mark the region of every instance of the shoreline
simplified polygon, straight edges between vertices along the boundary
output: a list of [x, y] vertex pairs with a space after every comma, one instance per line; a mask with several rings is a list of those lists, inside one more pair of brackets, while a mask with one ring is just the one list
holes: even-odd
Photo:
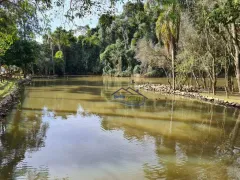
[[19, 99], [20, 99], [20, 93], [24, 85], [25, 85], [31, 82], [31, 79], [21, 79], [23, 80], [18, 80], [16, 83], [16, 87], [11, 90], [11, 92], [0, 101], [0, 121], [2, 121], [8, 114], [11, 111], [13, 106], [17, 104]]
[[203, 102], [211, 103], [213, 104], [227, 107], [240, 109], [240, 103], [232, 102], [225, 100], [217, 98], [205, 96], [200, 94], [200, 91], [190, 86], [190, 87], [185, 86], [183, 89], [184, 89], [184, 91], [180, 90], [172, 90], [169, 85], [159, 84], [143, 84], [139, 85], [135, 85], [135, 88], [137, 88], [140, 90], [141, 90], [158, 93], [162, 94], [173, 95], [181, 96], [187, 98], [199, 100]]

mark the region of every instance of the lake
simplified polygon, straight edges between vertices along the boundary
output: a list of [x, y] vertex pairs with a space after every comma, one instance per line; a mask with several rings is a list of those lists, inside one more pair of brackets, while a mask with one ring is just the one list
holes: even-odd
[[[0, 137], [0, 179], [24, 179], [85, 180], [109, 180], [116, 179], [133, 180], [148, 179], [152, 180], [159, 179], [222, 179], [240, 179], [240, 140], [239, 135], [240, 119], [239, 110], [218, 106], [184, 98], [157, 94], [150, 92], [141, 91], [142, 94], [148, 98], [142, 106], [128, 106], [122, 103], [112, 101], [111, 94], [120, 88], [135, 87], [130, 83], [132, 78], [90, 77], [78, 77], [76, 78], [42, 79], [35, 79], [31, 85], [27, 86], [21, 96], [21, 100], [8, 116], [5, 122], [1, 122]], [[166, 83], [166, 79], [140, 79], [135, 79], [137, 85], [144, 82], [157, 83]]]

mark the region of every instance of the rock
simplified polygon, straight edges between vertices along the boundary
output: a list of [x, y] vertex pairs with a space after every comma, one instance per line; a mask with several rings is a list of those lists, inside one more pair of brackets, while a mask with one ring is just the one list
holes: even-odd
[[231, 106], [235, 106], [237, 104], [235, 103], [230, 103]]
[[136, 86], [137, 88], [142, 89], [149, 91], [159, 92], [165, 94], [169, 94], [182, 96], [190, 98], [198, 99], [204, 101], [226, 106], [238, 108], [240, 109], [240, 104], [232, 102], [231, 103], [227, 101], [221, 100], [217, 98], [200, 95], [199, 93], [204, 91], [204, 90], [200, 88], [196, 88], [192, 86], [187, 86], [185, 85], [180, 88], [173, 91], [169, 85], [159, 84], [151, 84], [147, 83], [145, 84]]
[[239, 108], [240, 108], [240, 104], [236, 104], [236, 107]]
[[[4, 118], [7, 114], [8, 112], [14, 104], [18, 103], [18, 97], [20, 97], [19, 95], [20, 91], [20, 87], [16, 87], [16, 89], [15, 89], [7, 96], [0, 102], [0, 117]], [[27, 79], [22, 79], [24, 80], [19, 80], [17, 84], [19, 85], [17, 86], [21, 86], [29, 82], [30, 81], [32, 80], [30, 79], [31, 80]]]
[[[238, 149], [234, 149], [233, 152], [235, 154], [239, 154], [240, 152], [240, 150]], [[240, 161], [239, 160], [239, 162], [240, 162]]]

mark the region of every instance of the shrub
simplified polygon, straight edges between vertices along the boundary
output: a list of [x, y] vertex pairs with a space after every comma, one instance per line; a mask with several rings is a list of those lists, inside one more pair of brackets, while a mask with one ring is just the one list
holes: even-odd
[[140, 74], [141, 70], [141, 69], [140, 65], [136, 65], [133, 70], [133, 74]]
[[159, 77], [161, 75], [157, 70], [153, 70], [153, 71], [148, 72], [144, 74], [144, 77]]

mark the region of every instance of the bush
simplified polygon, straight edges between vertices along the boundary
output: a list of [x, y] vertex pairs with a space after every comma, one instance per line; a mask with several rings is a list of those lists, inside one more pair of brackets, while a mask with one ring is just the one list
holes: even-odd
[[126, 70], [122, 72], [118, 72], [114, 75], [117, 77], [131, 77], [131, 73], [132, 75], [131, 71], [127, 70]]
[[117, 70], [116, 69], [112, 69], [109, 71], [109, 75], [114, 76], [116, 74]]
[[149, 65], [147, 69], [147, 73], [149, 73], [153, 71], [153, 68]]
[[110, 73], [112, 69], [108, 63], [103, 69], [103, 75], [110, 75]]
[[158, 70], [153, 70], [153, 71], [145, 73], [144, 76], [145, 77], [158, 77], [162, 74], [157, 71]]
[[120, 77], [131, 77], [131, 71], [126, 71], [128, 70], [122, 72], [122, 76]]
[[141, 69], [140, 65], [136, 65], [133, 70], [133, 74], [140, 74], [141, 70]]

